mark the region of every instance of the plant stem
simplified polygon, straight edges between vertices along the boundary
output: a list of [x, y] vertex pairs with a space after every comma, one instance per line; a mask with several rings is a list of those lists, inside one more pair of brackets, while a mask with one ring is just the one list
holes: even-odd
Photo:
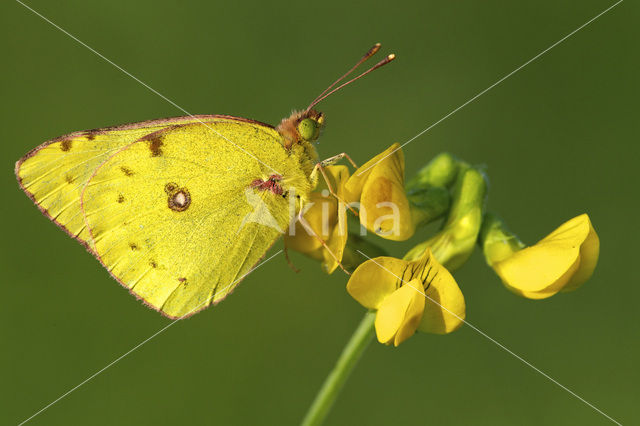
[[335, 366], [325, 380], [314, 401], [308, 411], [302, 423], [302, 426], [317, 426], [322, 424], [344, 384], [366, 348], [372, 339], [374, 330], [374, 325], [376, 314], [375, 312], [368, 311], [344, 348]]

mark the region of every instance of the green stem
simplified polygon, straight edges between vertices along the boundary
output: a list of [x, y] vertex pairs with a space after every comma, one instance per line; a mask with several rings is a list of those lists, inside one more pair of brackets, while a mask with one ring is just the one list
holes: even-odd
[[316, 426], [322, 424], [345, 382], [366, 348], [372, 339], [374, 332], [375, 312], [367, 312], [347, 344], [344, 348], [335, 366], [325, 380], [314, 401], [307, 413], [302, 423], [302, 426]]

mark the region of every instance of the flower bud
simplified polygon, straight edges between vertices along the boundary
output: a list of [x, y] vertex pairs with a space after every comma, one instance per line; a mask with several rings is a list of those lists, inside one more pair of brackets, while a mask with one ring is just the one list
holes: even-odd
[[416, 246], [407, 253], [404, 259], [415, 259], [421, 255], [427, 247], [430, 247], [436, 259], [450, 270], [455, 270], [464, 264], [471, 254], [475, 244], [481, 227], [487, 188], [486, 176], [478, 168], [462, 165], [452, 193], [452, 205], [443, 229], [432, 238]]

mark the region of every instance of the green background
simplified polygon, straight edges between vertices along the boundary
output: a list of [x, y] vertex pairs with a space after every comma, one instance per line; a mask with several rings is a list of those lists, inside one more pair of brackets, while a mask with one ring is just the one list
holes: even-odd
[[[31, 0], [29, 5], [191, 113], [221, 113], [248, 117], [275, 124], [293, 108], [302, 108], [375, 42], [383, 42], [383, 53], [396, 52], [398, 60], [321, 104], [329, 123], [317, 149], [323, 158], [346, 150], [360, 164], [393, 143], [409, 139], [608, 7], [611, 0], [514, 2], [490, 1], [352, 3], [341, 1], [279, 3], [257, 2], [174, 2], [114, 0], [106, 2]], [[600, 262], [593, 278], [579, 291], [536, 302], [519, 298], [505, 290], [478, 253], [455, 275], [466, 297], [468, 321], [623, 424], [638, 423], [639, 341], [638, 218], [638, 5], [627, 0], [405, 147], [407, 176], [445, 149], [471, 162], [486, 164], [491, 181], [489, 203], [525, 241], [534, 242], [577, 213], [588, 212], [602, 241]], [[0, 266], [4, 277], [1, 295], [0, 424], [17, 424], [165, 326], [170, 321], [141, 305], [114, 281], [85, 250], [44, 218], [17, 186], [13, 173], [14, 161], [41, 142], [72, 131], [185, 114], [14, 1], [0, 5], [2, 110], [2, 244]], [[344, 274], [324, 275], [316, 264], [294, 253], [293, 260], [303, 272], [293, 273], [280, 255], [247, 278], [227, 301], [165, 331], [32, 420], [32, 424], [297, 424], [364, 311], [346, 294]], [[607, 424], [607, 419], [473, 330], [466, 326], [449, 336], [417, 335], [396, 349], [372, 343], [327, 420], [328, 425]], [[390, 251], [399, 256], [408, 244], [386, 244]], [[427, 233], [420, 233], [410, 243], [425, 240]]]

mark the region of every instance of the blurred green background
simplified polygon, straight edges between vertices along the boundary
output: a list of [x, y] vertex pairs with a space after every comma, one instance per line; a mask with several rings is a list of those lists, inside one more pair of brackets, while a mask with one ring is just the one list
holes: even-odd
[[[323, 158], [346, 150], [360, 164], [398, 140], [403, 143], [614, 3], [610, 1], [475, 2], [396, 1], [378, 6], [365, 2], [192, 2], [111, 0], [107, 2], [30, 0], [29, 5], [191, 113], [220, 113], [248, 117], [275, 124], [293, 108], [302, 108], [375, 42], [383, 42], [383, 53], [395, 52], [399, 60], [322, 103], [328, 125], [318, 149]], [[531, 244], [577, 213], [589, 213], [602, 241], [600, 263], [593, 278], [581, 290], [539, 302], [521, 299], [506, 291], [478, 253], [456, 275], [467, 302], [467, 320], [623, 424], [638, 423], [639, 344], [638, 215], [638, 5], [627, 0], [405, 147], [407, 176], [412, 174], [435, 154], [447, 150], [471, 162], [487, 164], [491, 184], [489, 208], [500, 213], [514, 231]], [[109, 277], [94, 258], [41, 215], [18, 187], [13, 174], [14, 161], [44, 141], [72, 131], [184, 114], [16, 2], [6, 1], [0, 7], [2, 42], [2, 191], [2, 272], [0, 424], [20, 422], [169, 323], [167, 319], [141, 305]], [[31, 421], [35, 424], [295, 424], [300, 420], [364, 311], [346, 294], [344, 274], [324, 275], [316, 264], [294, 253], [293, 260], [303, 272], [293, 273], [281, 255], [248, 277], [227, 301], [165, 331]], [[449, 336], [417, 335], [397, 349], [372, 343], [327, 420], [331, 425], [608, 424], [608, 420], [467, 326]], [[390, 251], [399, 256], [408, 244], [386, 244]], [[409, 243], [417, 243], [428, 236], [420, 233]]]

